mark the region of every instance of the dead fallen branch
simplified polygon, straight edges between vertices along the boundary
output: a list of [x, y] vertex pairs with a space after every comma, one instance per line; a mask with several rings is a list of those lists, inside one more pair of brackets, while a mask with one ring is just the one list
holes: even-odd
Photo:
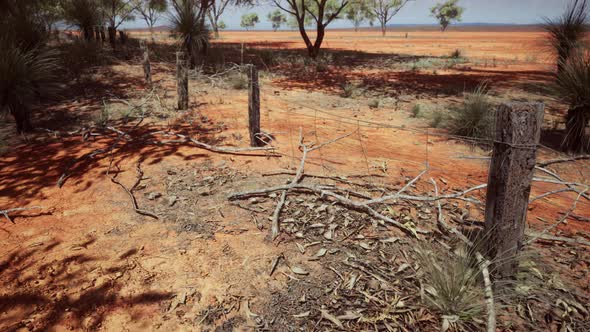
[[228, 200], [235, 200], [264, 195], [278, 191], [299, 191], [315, 193], [322, 199], [327, 200], [330, 198], [334, 199], [340, 204], [348, 208], [365, 213], [387, 224], [395, 226], [413, 237], [417, 237], [417, 233], [429, 233], [426, 231], [417, 229], [413, 229], [393, 219], [383, 215], [369, 206], [364, 202], [355, 201], [326, 189], [316, 186], [294, 183], [296, 184], [291, 184], [244, 192], [239, 192], [228, 196]]
[[[579, 194], [581, 192], [575, 187], [581, 187], [579, 186], [585, 187], [586, 185], [585, 184], [568, 182], [566, 181], [562, 178], [558, 174], [547, 169], [539, 166], [535, 166], [535, 170], [536, 169], [549, 175], [557, 180], [557, 181], [554, 180], [552, 181], [548, 179], [533, 178], [533, 181], [553, 183], [564, 185], [568, 187], [569, 188], [573, 189], [573, 191]], [[590, 200], [590, 196], [586, 194], [582, 194], [582, 197], [586, 199], [586, 200]]]
[[153, 141], [157, 144], [180, 143], [191, 143], [203, 149], [214, 152], [225, 154], [236, 154], [241, 155], [247, 152], [262, 152], [269, 151], [271, 152], [275, 150], [275, 148], [271, 146], [263, 147], [223, 147], [210, 145], [206, 143], [197, 140], [191, 137], [182, 134], [171, 132], [166, 133], [166, 134], [178, 137], [181, 140], [171, 140]]
[[[304, 174], [305, 162], [307, 158], [308, 153], [327, 145], [342, 139], [346, 137], [352, 135], [350, 134], [344, 135], [323, 143], [315, 147], [308, 147], [303, 141], [302, 131], [300, 128], [299, 137], [299, 145], [302, 150], [302, 156], [300, 164], [294, 177], [289, 184], [292, 186], [297, 184], [301, 181]], [[280, 220], [279, 220], [281, 211], [286, 201], [287, 194], [289, 190], [289, 188], [282, 190], [279, 201], [277, 205], [273, 214], [271, 226], [271, 236], [272, 240], [276, 239], [280, 230]]]
[[[374, 204], [384, 203], [391, 200], [399, 199], [403, 199], [417, 201], [437, 201], [443, 199], [454, 199], [466, 201], [471, 202], [477, 204], [482, 204], [482, 202], [476, 199], [472, 198], [462, 197], [470, 192], [483, 189], [487, 187], [487, 184], [481, 184], [476, 186], [460, 192], [454, 194], [450, 194], [431, 197], [432, 196], [425, 196], [403, 195], [402, 192], [407, 189], [408, 185], [396, 193], [392, 195], [385, 196], [371, 200], [365, 203], [369, 205]], [[417, 177], [419, 177], [425, 172], [423, 172]], [[416, 180], [417, 178], [413, 179]]]
[[580, 156], [575, 156], [567, 158], [553, 159], [537, 163], [537, 166], [541, 167], [545, 167], [553, 164], [583, 160], [590, 159], [590, 155], [578, 155]]
[[545, 235], [558, 226], [565, 222], [577, 207], [577, 203], [579, 202], [581, 197], [590, 189], [589, 187], [586, 187], [583, 191], [579, 192], [578, 196], [577, 196], [569, 210], [554, 224], [546, 228], [536, 236], [533, 236], [532, 238], [525, 242], [525, 245], [529, 245], [538, 239], [542, 236]]
[[545, 234], [538, 232], [527, 232], [527, 235], [536, 238], [536, 240], [553, 241], [558, 242], [562, 242], [570, 244], [579, 244], [587, 246], [590, 246], [590, 241], [588, 241], [580, 237], [576, 238], [560, 237], [547, 234]]
[[34, 207], [15, 208], [8, 209], [4, 210], [0, 210], [0, 214], [4, 216], [8, 221], [14, 224], [14, 221], [10, 218], [9, 213], [21, 211], [34, 210], [38, 209], [42, 209], [42, 207], [38, 206], [32, 206]]
[[159, 220], [159, 217], [155, 214], [146, 210], [140, 209], [138, 205], [137, 201], [133, 192], [138, 186], [143, 178], [143, 172], [141, 169], [139, 161], [136, 167], [137, 175], [136, 180], [133, 185], [129, 189], [124, 185], [114, 176], [110, 175], [111, 166], [110, 164], [106, 174], [109, 179], [114, 183], [120, 186], [127, 193], [131, 200], [134, 211], [138, 214], [150, 217]]

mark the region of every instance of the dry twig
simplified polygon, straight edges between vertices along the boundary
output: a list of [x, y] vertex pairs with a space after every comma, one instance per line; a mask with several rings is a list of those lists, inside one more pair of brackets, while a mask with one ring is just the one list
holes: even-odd
[[38, 206], [32, 206], [34, 207], [15, 208], [8, 209], [4, 210], [0, 210], [0, 215], [2, 215], [10, 222], [14, 224], [14, 221], [10, 218], [9, 213], [20, 211], [24, 211], [38, 209], [42, 209], [42, 207]]

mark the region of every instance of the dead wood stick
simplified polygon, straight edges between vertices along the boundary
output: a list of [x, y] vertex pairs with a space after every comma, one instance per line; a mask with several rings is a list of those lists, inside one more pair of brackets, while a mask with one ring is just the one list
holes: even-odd
[[532, 199], [529, 200], [529, 204], [535, 201], [543, 198], [548, 196], [563, 192], [566, 192], [575, 191], [574, 189], [570, 188], [562, 188], [560, 189], [559, 189], [547, 192], [532, 198]]
[[536, 239], [539, 240], [554, 241], [575, 244], [579, 244], [587, 246], [590, 246], [590, 241], [585, 240], [581, 238], [574, 238], [576, 239], [566, 237], [562, 237], [554, 236], [547, 234], [543, 234], [539, 232], [527, 232], [527, 235], [538, 238]]
[[589, 190], [589, 187], [587, 187], [581, 192], [580, 192], [572, 204], [572, 205], [568, 211], [554, 224], [546, 228], [536, 236], [534, 236], [523, 244], [528, 245], [529, 245], [538, 239], [542, 236], [546, 234], [561, 224], [565, 222], [570, 215], [576, 208], [579, 201], [583, 194]]
[[[299, 133], [299, 145], [303, 150], [301, 159], [300, 164], [294, 177], [291, 181], [289, 185], [294, 185], [298, 183], [302, 180], [304, 174], [305, 164], [307, 157], [308, 153], [335, 142], [344, 138], [351, 135], [350, 133], [322, 143], [314, 147], [310, 148], [303, 142], [302, 128]], [[271, 236], [272, 240], [276, 239], [279, 233], [280, 229], [280, 214], [283, 207], [286, 201], [286, 199], [289, 189], [284, 189], [281, 193], [280, 199], [277, 205], [273, 214], [271, 225]]]
[[[584, 184], [570, 183], [563, 180], [558, 174], [547, 169], [539, 166], [535, 166], [535, 170], [536, 169], [545, 173], [560, 181], [561, 182], [554, 182], [554, 183], [566, 185], [568, 187], [574, 189], [577, 193], [581, 193], [576, 189], [575, 190], [575, 186], [587, 186]], [[583, 194], [582, 197], [583, 197], [587, 200], [590, 200], [590, 196], [586, 195], [588, 194]], [[546, 182], [550, 182], [547, 180], [542, 180], [533, 178], [533, 180]]]
[[545, 167], [553, 164], [560, 163], [575, 161], [580, 160], [590, 159], [590, 155], [578, 155], [580, 156], [575, 156], [567, 158], [555, 159], [548, 160], [541, 162], [537, 163], [537, 166], [541, 167]]
[[[327, 197], [331, 197], [335, 199], [342, 205], [354, 210], [361, 211], [386, 223], [393, 225], [407, 233], [415, 237], [413, 230], [397, 221], [383, 215], [373, 209], [364, 202], [360, 202], [349, 199], [326, 189], [310, 185], [302, 184], [289, 184], [287, 185], [277, 186], [269, 188], [261, 189], [245, 192], [235, 193], [227, 197], [230, 200], [242, 199], [254, 196], [258, 196], [278, 191], [289, 190], [302, 190], [318, 194], [322, 199], [326, 199]], [[426, 233], [424, 230], [416, 230], [417, 233]]]
[[[484, 292], [487, 314], [487, 332], [496, 332], [496, 317], [494, 297], [492, 285], [489, 270], [489, 262], [479, 251], [475, 250], [474, 244], [463, 234], [455, 228], [448, 225], [444, 220], [440, 200], [437, 200], [438, 217], [437, 222], [442, 231], [453, 234], [473, 250], [481, 272], [484, 282]], [[438, 187], [436, 181], [432, 178], [430, 179], [434, 186], [435, 192], [435, 196], [438, 196]]]
[[116, 177], [109, 174], [111, 168], [110, 164], [106, 174], [109, 179], [114, 183], [120, 186], [127, 193], [131, 200], [133, 209], [136, 213], [141, 215], [148, 216], [157, 220], [159, 220], [159, 217], [153, 213], [139, 208], [137, 201], [133, 192], [137, 187], [141, 181], [143, 177], [143, 172], [140, 167], [139, 162], [136, 168], [138, 174], [135, 182], [131, 188], [129, 189], [119, 181]]
[[442, 195], [434, 197], [426, 196], [403, 195], [399, 192], [392, 195], [388, 195], [365, 202], [367, 204], [375, 204], [384, 203], [389, 200], [402, 199], [420, 201], [435, 201], [443, 199], [456, 199], [463, 200], [477, 204], [482, 204], [479, 200], [471, 198], [463, 197], [466, 194], [473, 191], [480, 190], [487, 187], [487, 184], [481, 184], [476, 186], [460, 192], [453, 194]]
[[15, 224], [13, 220], [10, 218], [9, 213], [21, 211], [33, 210], [38, 209], [43, 209], [43, 207], [37, 206], [31, 206], [33, 207], [16, 208], [12, 208], [4, 210], [0, 210], [0, 214], [4, 216], [8, 221], [14, 224]]
[[276, 149], [270, 146], [268, 147], [246, 147], [242, 148], [230, 147], [225, 147], [213, 146], [197, 140], [188, 136], [182, 134], [170, 132], [168, 134], [176, 136], [182, 139], [181, 141], [173, 140], [155, 141], [155, 143], [163, 143], [161, 144], [172, 143], [189, 142], [199, 147], [209, 151], [226, 154], [241, 154], [244, 152], [269, 151], [273, 151]]

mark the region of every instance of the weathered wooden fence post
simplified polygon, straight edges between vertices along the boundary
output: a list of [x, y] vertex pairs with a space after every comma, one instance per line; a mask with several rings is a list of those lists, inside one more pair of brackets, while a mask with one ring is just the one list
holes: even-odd
[[508, 103], [500, 106], [496, 115], [496, 129], [493, 153], [489, 170], [485, 215], [485, 233], [487, 237], [487, 251], [500, 279], [508, 279], [515, 276], [518, 262], [514, 258], [522, 248], [529, 197], [536, 159], [537, 144], [539, 143], [544, 111], [544, 103]]
[[249, 92], [248, 105], [249, 127], [250, 143], [252, 147], [262, 146], [263, 142], [259, 136], [260, 132], [260, 95], [259, 86], [258, 71], [254, 65], [249, 65], [247, 70], [248, 72], [248, 84]]
[[142, 51], [143, 60], [142, 61], [144, 76], [146, 83], [151, 86], [152, 82], [151, 71], [151, 66], [149, 58], [149, 50], [147, 44], [144, 40], [140, 40], [140, 47]]
[[186, 56], [184, 52], [176, 52], [176, 62], [177, 66], [176, 71], [177, 84], [178, 104], [178, 110], [188, 110], [189, 101], [188, 96], [188, 70], [187, 61], [185, 57]]

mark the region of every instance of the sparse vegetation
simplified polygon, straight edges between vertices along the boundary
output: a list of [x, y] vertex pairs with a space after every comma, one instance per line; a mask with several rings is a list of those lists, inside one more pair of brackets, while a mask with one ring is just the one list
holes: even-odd
[[345, 82], [341, 87], [342, 91], [340, 95], [344, 98], [351, 98], [356, 97], [359, 93], [359, 88], [356, 84], [349, 82]]
[[462, 58], [462, 54], [461, 50], [457, 49], [453, 51], [450, 56], [453, 59], [458, 59]]
[[195, 66], [200, 52], [207, 49], [209, 45], [210, 35], [204, 24], [204, 9], [196, 5], [195, 0], [178, 0], [173, 2], [174, 12], [171, 14], [170, 21], [173, 34], [179, 38], [180, 42], [180, 48], [185, 51], [193, 67]]
[[557, 18], [546, 18], [544, 28], [546, 32], [551, 46], [557, 56], [557, 71], [561, 72], [571, 53], [581, 44], [588, 32], [589, 16], [588, 15], [589, 4], [588, 0], [570, 0], [569, 4], [562, 15]]
[[578, 50], [569, 56], [568, 60], [563, 64], [559, 73], [557, 73], [553, 89], [560, 100], [567, 104], [569, 107], [566, 117], [566, 135], [562, 143], [563, 147], [572, 152], [581, 152], [590, 148], [590, 141], [587, 137], [586, 133], [586, 129], [590, 120], [590, 50]]
[[485, 311], [483, 284], [480, 280], [480, 271], [472, 250], [461, 246], [451, 253], [447, 253], [441, 248], [431, 248], [426, 245], [416, 251], [420, 275], [424, 289], [423, 300], [430, 308], [442, 316], [442, 332], [451, 328], [458, 330], [478, 329], [478, 322], [481, 322]]
[[411, 110], [411, 117], [416, 118], [420, 115], [421, 111], [421, 108], [419, 104], [415, 104]]
[[[50, 98], [56, 96], [58, 91], [57, 74], [59, 67], [56, 52], [45, 47], [45, 43], [48, 36], [42, 22], [32, 14], [38, 9], [34, 3], [13, 2], [6, 4], [8, 7], [5, 15], [0, 18], [0, 31], [4, 34], [0, 35], [0, 112], [4, 111], [10, 113], [16, 121], [18, 134], [32, 130], [31, 114], [33, 106], [43, 98]], [[27, 25], [26, 29], [14, 31], [20, 28], [23, 24]]]
[[441, 125], [444, 119], [444, 117], [443, 113], [439, 112], [434, 112], [431, 117], [430, 122], [430, 127], [435, 128], [439, 128]]
[[379, 99], [373, 99], [368, 103], [369, 108], [373, 109], [377, 109], [379, 108], [381, 104], [381, 100]]
[[449, 119], [449, 128], [452, 134], [463, 136], [477, 138], [488, 138], [492, 137], [495, 113], [493, 106], [489, 101], [487, 84], [481, 83], [473, 92], [466, 95], [462, 105], [452, 110], [452, 113]]
[[229, 76], [227, 80], [232, 89], [240, 90], [247, 89], [248, 87], [248, 81], [246, 75], [245, 75], [241, 73], [234, 73]]
[[[484, 165], [490, 154], [469, 142], [489, 142], [494, 131], [494, 105], [502, 100], [546, 100], [546, 122], [561, 118], [568, 108], [565, 148], [578, 153], [590, 147], [586, 134], [590, 116], [590, 52], [576, 43], [555, 75], [552, 95], [537, 88], [538, 81], [549, 87], [546, 59], [531, 63], [532, 37], [543, 39], [542, 31], [507, 31], [499, 44], [487, 28], [459, 29], [446, 37], [435, 29], [403, 29], [384, 39], [376, 31], [324, 31], [333, 20], [348, 18], [357, 28], [385, 13], [386, 24], [409, 0], [335, 0], [321, 1], [277, 0], [266, 26], [278, 30], [290, 19], [298, 31], [229, 31], [210, 45], [207, 25], [216, 33], [225, 26], [220, 18], [225, 6], [248, 6], [240, 11], [256, 10], [252, 1], [232, 0], [59, 0], [28, 0], [0, 0], [0, 180], [2, 228], [0, 239], [6, 246], [0, 282], [3, 315], [0, 330], [176, 330], [190, 322], [196, 330], [330, 330], [471, 331], [521, 330], [572, 331], [586, 328], [588, 290], [583, 282], [586, 239], [570, 236], [584, 219], [587, 180], [581, 167], [589, 156], [564, 157], [499, 138], [488, 171]], [[502, 250], [490, 254], [503, 237], [484, 210], [488, 203], [502, 201], [497, 217], [515, 216], [511, 209], [529, 213], [528, 228], [506, 235], [542, 252], [542, 262], [555, 266], [557, 277], [546, 274], [533, 261], [515, 261], [507, 274], [499, 273]], [[146, 31], [132, 30], [126, 45], [110, 45], [100, 33], [135, 15]], [[134, 5], [164, 16], [163, 10], [149, 7], [156, 3], [169, 6], [172, 34], [156, 26]], [[457, 243], [469, 243], [490, 227], [497, 241], [486, 239], [477, 252], [490, 255], [490, 261]], [[546, 175], [556, 172], [549, 183], [535, 175], [530, 198], [527, 183], [517, 184], [533, 167]], [[180, 49], [191, 59], [187, 87], [183, 68], [176, 68], [175, 55]], [[564, 122], [550, 132], [546, 123], [541, 143], [553, 147]], [[487, 71], [479, 66], [496, 56], [500, 67]], [[514, 190], [498, 188], [493, 181], [505, 177]], [[258, 73], [258, 83], [249, 85], [246, 68]], [[487, 78], [494, 84], [492, 92], [485, 83], [471, 91], [478, 81]], [[63, 22], [68, 26], [54, 39], [48, 37]], [[512, 157], [527, 153], [527, 169]], [[189, 105], [180, 107], [184, 95], [191, 96]], [[255, 290], [252, 286], [270, 284], [272, 289]], [[499, 146], [510, 155], [498, 159]], [[304, 39], [305, 49], [298, 49], [299, 34]], [[543, 294], [536, 292], [536, 283], [543, 283]], [[236, 268], [217, 268], [225, 261]], [[512, 67], [514, 58], [528, 61]], [[229, 26], [240, 24], [233, 15]]]

